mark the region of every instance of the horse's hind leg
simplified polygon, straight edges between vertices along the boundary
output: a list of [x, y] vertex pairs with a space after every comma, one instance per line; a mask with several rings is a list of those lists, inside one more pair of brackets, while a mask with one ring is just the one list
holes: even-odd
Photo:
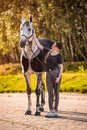
[[40, 89], [41, 95], [41, 100], [40, 111], [44, 112], [42, 111], [44, 111], [43, 105], [44, 107], [45, 101], [45, 86], [42, 80], [42, 84]]
[[37, 98], [36, 101], [36, 110], [35, 115], [40, 115], [40, 100], [39, 102], [40, 98], [40, 90], [42, 83], [42, 75], [41, 74], [37, 74], [37, 80], [36, 93]]
[[[40, 112], [43, 111], [44, 111], [43, 105], [45, 104], [45, 86], [42, 80], [42, 74], [41, 73], [37, 75], [37, 81], [36, 94], [37, 98], [36, 105], [36, 110], [35, 115], [40, 115]], [[40, 95], [41, 97], [41, 106], [40, 103]]]

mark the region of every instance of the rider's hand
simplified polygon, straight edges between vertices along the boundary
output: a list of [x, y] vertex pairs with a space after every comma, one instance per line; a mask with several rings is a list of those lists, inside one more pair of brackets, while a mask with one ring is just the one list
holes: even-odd
[[60, 78], [58, 76], [55, 81], [57, 84], [59, 82]]

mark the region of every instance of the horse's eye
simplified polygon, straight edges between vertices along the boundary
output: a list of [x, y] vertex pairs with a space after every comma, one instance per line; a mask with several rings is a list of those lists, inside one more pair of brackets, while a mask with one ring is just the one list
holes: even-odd
[[30, 31], [31, 31], [31, 28], [27, 29]]

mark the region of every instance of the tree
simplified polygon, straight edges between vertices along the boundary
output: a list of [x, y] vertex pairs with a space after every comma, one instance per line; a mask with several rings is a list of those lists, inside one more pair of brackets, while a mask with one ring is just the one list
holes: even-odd
[[[27, 20], [31, 14], [33, 18], [34, 27], [36, 31], [38, 37], [46, 37], [50, 39], [55, 41], [59, 41], [63, 42], [63, 51], [64, 61], [87, 61], [87, 14], [86, 15], [87, 9], [87, 4], [86, 0], [57, 0], [37, 0], [39, 1], [33, 0], [12, 0], [14, 1], [8, 0], [3, 0], [5, 1], [0, 0], [0, 47], [0, 51], [1, 57], [5, 59], [4, 61], [7, 62], [19, 62], [20, 54], [20, 49], [18, 45], [19, 40], [20, 36], [20, 31], [21, 17], [24, 16]], [[2, 61], [0, 58], [0, 63], [2, 63]]]

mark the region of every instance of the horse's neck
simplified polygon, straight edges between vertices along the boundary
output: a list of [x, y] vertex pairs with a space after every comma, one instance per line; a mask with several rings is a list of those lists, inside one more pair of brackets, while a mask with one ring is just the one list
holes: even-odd
[[34, 39], [32, 41], [32, 51], [33, 55], [32, 58], [36, 57], [40, 52], [40, 50], [37, 45]]
[[32, 50], [34, 53], [39, 49], [34, 39], [32, 41]]
[[30, 46], [26, 46], [23, 50], [23, 54], [26, 58], [30, 60], [37, 56], [40, 52], [40, 50], [34, 40], [33, 38], [32, 43], [31, 49]]

